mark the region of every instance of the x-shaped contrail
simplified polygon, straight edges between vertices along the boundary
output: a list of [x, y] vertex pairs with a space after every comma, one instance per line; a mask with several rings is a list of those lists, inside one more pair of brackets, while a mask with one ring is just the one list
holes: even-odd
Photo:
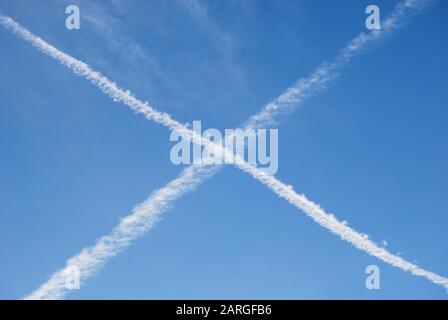
[[[49, 299], [62, 298], [69, 290], [66, 286], [67, 270], [74, 266], [80, 269], [81, 280], [85, 280], [101, 267], [108, 259], [127, 247], [130, 243], [152, 227], [159, 217], [169, 206], [172, 201], [184, 194], [195, 189], [206, 178], [217, 172], [217, 167], [194, 165], [185, 169], [180, 176], [164, 187], [154, 192], [146, 201], [134, 208], [133, 214], [124, 218], [111, 234], [101, 238], [95, 246], [83, 249], [81, 253], [68, 260], [66, 267], [52, 275], [49, 280], [26, 298], [33, 299]], [[337, 73], [338, 69], [350, 61], [353, 56], [375, 40], [381, 39], [402, 26], [405, 21], [432, 2], [425, 0], [405, 0], [397, 5], [393, 13], [384, 21], [384, 31], [375, 31], [368, 34], [361, 33], [344, 48], [333, 62], [323, 64], [309, 77], [298, 82], [287, 90], [278, 98], [269, 104], [258, 114], [249, 119], [246, 126], [252, 128], [272, 122], [277, 113], [287, 111], [324, 87]], [[321, 225], [356, 247], [385, 262], [415, 275], [422, 276], [435, 283], [448, 288], [448, 279], [423, 269], [397, 256], [378, 246], [365, 235], [356, 231], [338, 220], [301, 194], [296, 193], [293, 189], [255, 166], [249, 164], [237, 156], [234, 165], [269, 187], [272, 191], [306, 213], [310, 217]], [[142, 114], [148, 119], [163, 125], [172, 130], [176, 130], [191, 138], [193, 142], [208, 147], [218, 155], [228, 154], [233, 152], [209, 141], [203, 141], [200, 136], [178, 121], [166, 114], [157, 110], [147, 103], [139, 100], [131, 93], [120, 88], [114, 83], [98, 72], [93, 70], [86, 64], [57, 49], [33, 34], [10, 18], [0, 15], [0, 23], [44, 53], [57, 60], [80, 76], [87, 79], [115, 101], [123, 103], [135, 111]]]

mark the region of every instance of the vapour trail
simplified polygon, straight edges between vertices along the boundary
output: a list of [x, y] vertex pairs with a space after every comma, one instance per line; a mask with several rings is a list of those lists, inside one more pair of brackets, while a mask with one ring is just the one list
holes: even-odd
[[258, 113], [249, 118], [245, 125], [252, 127], [267, 127], [277, 123], [281, 115], [292, 111], [306, 99], [318, 93], [324, 89], [338, 77], [340, 72], [353, 58], [372, 46], [387, 39], [398, 30], [404, 27], [411, 18], [420, 13], [425, 9], [436, 2], [435, 0], [406, 0], [398, 3], [391, 14], [387, 16], [381, 24], [381, 29], [377, 30], [373, 30], [367, 33], [362, 32], [350, 41], [338, 54], [335, 59], [323, 63], [312, 73], [308, 77], [300, 79], [292, 86], [287, 89], [277, 98], [268, 104]]
[[175, 179], [170, 182], [164, 187], [155, 191], [143, 203], [136, 205], [131, 214], [122, 219], [118, 225], [107, 235], [100, 238], [94, 246], [85, 248], [78, 254], [67, 260], [66, 265], [64, 268], [56, 272], [43, 284], [36, 290], [24, 298], [26, 299], [36, 300], [46, 299], [61, 299], [72, 290], [66, 284], [67, 279], [72, 279], [74, 270], [79, 271], [80, 281], [83, 282], [100, 270], [109, 259], [119, 253], [132, 244], [132, 242], [152, 228], [160, 218], [161, 214], [169, 209], [175, 200], [185, 194], [194, 190], [206, 179], [202, 176], [208, 174], [207, 169], [202, 166], [199, 171], [197, 165], [192, 165], [187, 168]]
[[[171, 200], [195, 188], [211, 171], [205, 172], [203, 168], [194, 166], [185, 170], [180, 177], [175, 180], [166, 187], [158, 190], [146, 201], [134, 210], [134, 214], [125, 218], [110, 236], [103, 237], [94, 247], [85, 249], [78, 255], [68, 261], [66, 268], [54, 274], [44, 285], [27, 297], [33, 299], [51, 298], [62, 298], [66, 292], [65, 281], [67, 268], [74, 265], [80, 268], [82, 281], [105, 263], [108, 258], [116, 254], [142, 233], [151, 228], [157, 219], [158, 215], [168, 207]], [[391, 254], [368, 239], [362, 234], [355, 231], [339, 221], [331, 214], [325, 213], [319, 206], [308, 200], [305, 196], [295, 193], [291, 187], [285, 185], [273, 177], [268, 175], [263, 171], [246, 163], [240, 159], [236, 159], [235, 165], [266, 185], [277, 194], [302, 210], [314, 220], [358, 248], [392, 265], [399, 267], [416, 275], [423, 276], [435, 283], [448, 287], [448, 280], [435, 274], [422, 269], [398, 257]], [[0, 23], [34, 45], [43, 52], [58, 60], [79, 75], [84, 76], [116, 101], [123, 102], [137, 112], [143, 113], [145, 117], [168, 127], [172, 130], [178, 130], [191, 137], [193, 141], [211, 148], [218, 154], [229, 152], [221, 147], [209, 142], [204, 142], [193, 132], [167, 115], [138, 100], [128, 91], [124, 91], [106, 78], [83, 63], [54, 48], [19, 25], [8, 17], [0, 16]]]

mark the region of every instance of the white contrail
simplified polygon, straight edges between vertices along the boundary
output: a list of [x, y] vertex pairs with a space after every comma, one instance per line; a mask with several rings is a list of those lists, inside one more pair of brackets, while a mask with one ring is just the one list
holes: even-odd
[[[168, 204], [179, 196], [196, 188], [201, 181], [214, 170], [208, 166], [207, 170], [197, 166], [194, 166], [185, 170], [182, 175], [167, 186], [154, 193], [143, 205], [136, 208], [133, 215], [127, 217], [122, 222], [109, 236], [104, 237], [93, 247], [84, 250], [78, 255], [68, 261], [66, 268], [54, 274], [44, 285], [27, 297], [31, 299], [53, 298], [62, 298], [67, 291], [65, 287], [66, 270], [75, 264], [81, 270], [81, 280], [85, 279], [106, 262], [108, 258], [114, 255], [125, 247], [142, 233], [151, 228], [160, 213], [167, 209]], [[433, 282], [448, 287], [448, 280], [431, 272], [426, 271], [391, 254], [368, 239], [364, 235], [357, 232], [337, 220], [333, 215], [325, 213], [321, 208], [279, 181], [261, 170], [240, 160], [235, 165], [245, 171], [270, 188], [277, 194], [305, 212], [318, 223], [335, 233], [358, 248], [392, 265], [399, 267], [416, 275], [424, 276]], [[92, 70], [85, 64], [56, 49], [31, 33], [8, 17], [0, 16], [0, 23], [47, 54], [56, 59], [71, 69], [77, 74], [85, 77], [99, 87], [116, 101], [120, 101], [126, 104], [136, 111], [144, 114], [146, 118], [162, 124], [173, 130], [178, 130], [189, 136], [197, 143], [203, 144], [213, 149], [218, 153], [229, 152], [218, 146], [204, 142], [187, 128], [167, 115], [152, 108], [148, 103], [144, 103], [138, 100], [128, 91], [124, 91], [99, 73]]]
[[278, 120], [278, 116], [291, 111], [304, 100], [324, 89], [339, 75], [339, 71], [350, 62], [352, 58], [371, 46], [387, 38], [400, 28], [404, 27], [410, 18], [419, 13], [424, 9], [433, 4], [436, 0], [405, 0], [397, 4], [394, 10], [381, 24], [381, 29], [377, 30], [373, 30], [368, 33], [363, 32], [354, 38], [342, 49], [334, 60], [322, 63], [311, 75], [306, 78], [301, 79], [285, 91], [277, 98], [268, 104], [257, 114], [249, 118], [246, 124], [249, 126], [266, 127], [275, 124]]
[[66, 282], [73, 274], [74, 267], [79, 273], [80, 281], [84, 281], [100, 269], [109, 259], [117, 254], [130, 245], [133, 241], [152, 228], [158, 220], [161, 214], [169, 208], [175, 200], [184, 194], [194, 190], [204, 180], [203, 175], [208, 173], [206, 168], [202, 166], [200, 172], [195, 164], [185, 169], [180, 176], [173, 180], [164, 187], [152, 193], [148, 199], [134, 208], [132, 214], [126, 217], [114, 228], [110, 234], [100, 238], [94, 246], [85, 248], [78, 254], [68, 260], [64, 268], [56, 272], [42, 285], [35, 291], [24, 299], [61, 299], [71, 290]]

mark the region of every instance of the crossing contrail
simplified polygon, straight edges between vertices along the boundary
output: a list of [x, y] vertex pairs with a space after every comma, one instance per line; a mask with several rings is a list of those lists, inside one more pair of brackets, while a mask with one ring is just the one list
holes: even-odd
[[[180, 176], [171, 182], [165, 187], [154, 192], [150, 198], [134, 209], [133, 214], [123, 219], [111, 234], [100, 239], [95, 246], [84, 249], [81, 253], [69, 260], [66, 267], [52, 275], [49, 280], [26, 298], [33, 299], [53, 299], [62, 298], [68, 291], [65, 285], [68, 270], [75, 265], [80, 270], [81, 280], [85, 280], [103, 265], [111, 257], [115, 255], [126, 247], [134, 240], [153, 226], [162, 212], [166, 210], [175, 199], [186, 193], [195, 189], [206, 177], [216, 172], [216, 167], [195, 165], [185, 169]], [[414, 265], [378, 246], [363, 234], [356, 231], [339, 221], [331, 214], [327, 213], [316, 204], [309, 200], [303, 195], [296, 193], [293, 189], [254, 166], [237, 159], [235, 165], [267, 186], [279, 196], [303, 211], [320, 225], [328, 229], [356, 247], [385, 262], [409, 272], [415, 275], [422, 276], [437, 284], [448, 287], [448, 279]], [[85, 77], [113, 99], [129, 106], [135, 111], [143, 114], [146, 118], [166, 126], [172, 130], [177, 130], [189, 136], [195, 143], [202, 144], [213, 149], [217, 154], [230, 152], [208, 141], [203, 141], [193, 132], [179, 122], [174, 120], [168, 115], [155, 109], [146, 102], [142, 102], [133, 96], [129, 91], [125, 91], [99, 73], [93, 70], [86, 64], [58, 50], [24, 28], [8, 17], [0, 16], [0, 23], [37, 48], [44, 53], [56, 59], [79, 75]], [[406, 1], [397, 6], [398, 12], [402, 12], [404, 8], [412, 8], [420, 10], [423, 6], [415, 4], [429, 1]], [[395, 20], [396, 25], [400, 24], [407, 16]], [[262, 122], [268, 118], [264, 116], [259, 118]], [[280, 109], [272, 109], [272, 115]]]

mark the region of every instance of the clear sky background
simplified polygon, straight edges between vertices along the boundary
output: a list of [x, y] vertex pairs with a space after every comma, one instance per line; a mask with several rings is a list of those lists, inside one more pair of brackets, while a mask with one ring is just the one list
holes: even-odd
[[[447, 55], [448, 3], [441, 0], [386, 42], [355, 59], [331, 87], [306, 102], [279, 127], [279, 178], [377, 242], [387, 240], [389, 250], [431, 271], [448, 277], [448, 165]], [[56, 47], [84, 61], [143, 99], [185, 123], [201, 119], [204, 127], [234, 128], [298, 79], [306, 76], [323, 61], [332, 59], [345, 44], [364, 29], [366, 5], [376, 3], [385, 17], [397, 1], [185, 1], [68, 1], [0, 0], [0, 10]], [[171, 164], [169, 156], [171, 145], [168, 130], [132, 113], [127, 107], [113, 102], [94, 86], [0, 27], [0, 298], [20, 298], [37, 288], [69, 258], [111, 230], [140, 201], [178, 175], [182, 168]], [[68, 299], [110, 298], [353, 298], [357, 299], [388, 298], [448, 299], [445, 289], [383, 263], [339, 240], [251, 177], [229, 166], [197, 190], [180, 199], [153, 230], [111, 261]], [[81, 10], [81, 30], [69, 32], [65, 27], [65, 6], [78, 3]], [[366, 290], [364, 269], [372, 263], [381, 269], [381, 290]]]

